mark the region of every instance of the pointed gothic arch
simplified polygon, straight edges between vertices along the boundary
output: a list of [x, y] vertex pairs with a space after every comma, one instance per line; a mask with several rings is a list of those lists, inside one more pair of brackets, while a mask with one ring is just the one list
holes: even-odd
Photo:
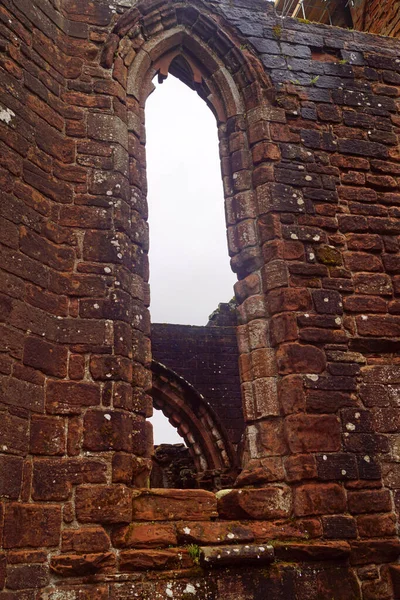
[[[273, 161], [274, 152], [267, 149], [270, 143], [269, 122], [273, 118], [271, 104], [274, 99], [274, 89], [260, 62], [247, 43], [243, 44], [234, 31], [226, 23], [221, 12], [216, 6], [213, 14], [201, 1], [189, 7], [184, 1], [155, 0], [150, 2], [140, 2], [117, 21], [103, 49], [101, 64], [108, 69], [114, 65], [114, 77], [122, 82], [126, 97], [128, 131], [127, 142], [132, 204], [142, 220], [143, 241], [136, 256], [142, 262], [145, 281], [147, 271], [147, 196], [144, 113], [146, 100], [153, 89], [152, 79], [158, 74], [160, 81], [171, 72], [197, 92], [206, 102], [216, 117], [220, 142], [221, 167], [224, 190], [228, 245], [232, 269], [239, 277], [235, 289], [238, 302], [239, 323], [238, 334], [240, 351], [251, 364], [251, 353], [262, 348], [269, 348], [267, 313], [264, 294], [277, 274], [286, 269], [280, 256], [265, 269], [262, 253], [261, 217], [270, 211], [268, 160]], [[257, 422], [265, 418], [280, 419], [277, 397], [276, 368], [263, 375], [252, 367], [241, 382], [244, 416], [249, 425], [247, 436], [247, 459], [253, 456], [254, 438]], [[259, 142], [265, 145], [265, 159], [259, 169], [253, 162], [252, 145]], [[117, 71], [116, 57], [122, 57], [128, 71], [124, 78]], [[149, 369], [149, 361], [143, 365]], [[267, 388], [268, 400], [264, 397]]]
[[204, 397], [188, 382], [172, 370], [153, 360], [152, 365], [152, 374], [153, 378], [152, 395], [154, 407], [162, 411], [185, 441], [193, 460], [200, 479], [212, 475], [223, 476], [225, 480], [233, 482], [237, 472], [238, 462], [226, 431], [220, 422], [215, 412]]

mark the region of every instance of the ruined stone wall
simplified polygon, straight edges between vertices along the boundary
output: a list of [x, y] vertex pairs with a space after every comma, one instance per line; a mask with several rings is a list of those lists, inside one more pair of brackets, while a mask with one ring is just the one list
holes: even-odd
[[221, 423], [225, 428], [232, 443], [236, 445], [240, 442], [244, 429], [241, 392], [240, 387], [238, 350], [235, 327], [208, 327], [162, 324], [152, 324], [152, 353], [154, 360], [158, 361], [170, 368], [190, 383], [200, 392], [215, 411]]
[[354, 7], [350, 4], [354, 27], [355, 29], [381, 35], [396, 37], [400, 37], [400, 2], [397, 0], [387, 0], [383, 2], [376, 0], [362, 0], [354, 3]]
[[[4, 0], [0, 9], [1, 248], [0, 463], [0, 600], [122, 600], [126, 598], [235, 599], [265, 598], [390, 600], [400, 596], [397, 525], [400, 485], [398, 407], [400, 322], [399, 309], [399, 93], [400, 59], [398, 41], [276, 17], [270, 4], [247, 0], [204, 2], [60, 0], [58, 9], [49, 1]], [[238, 330], [243, 408], [246, 424], [242, 471], [232, 492], [217, 495], [204, 491], [146, 490], [153, 436], [144, 419], [150, 414], [151, 362], [147, 247], [144, 106], [156, 70], [165, 77], [175, 56], [183, 56], [194, 76], [192, 83], [217, 116], [231, 266], [237, 274]]]

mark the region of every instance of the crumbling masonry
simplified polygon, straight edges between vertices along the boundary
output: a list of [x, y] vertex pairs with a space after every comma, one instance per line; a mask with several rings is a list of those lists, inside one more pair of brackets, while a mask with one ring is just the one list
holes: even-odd
[[[0, 600], [189, 600], [392, 600], [400, 597], [400, 544], [397, 533], [400, 498], [400, 217], [400, 57], [399, 40], [277, 17], [271, 4], [255, 0], [2, 0], [0, 11], [0, 178], [1, 182], [0, 225]], [[243, 439], [221, 442], [227, 429], [215, 409], [189, 395], [187, 380], [166, 373], [152, 356], [150, 342], [144, 108], [156, 72], [161, 79], [172, 72], [197, 91], [214, 113], [218, 124], [229, 249], [236, 282], [241, 398], [244, 423]], [[186, 416], [186, 436], [196, 422], [201, 436], [191, 444], [200, 469], [223, 470], [226, 455], [238, 469], [227, 491], [148, 489], [153, 441], [146, 419], [151, 413], [152, 372], [156, 402], [173, 400]]]

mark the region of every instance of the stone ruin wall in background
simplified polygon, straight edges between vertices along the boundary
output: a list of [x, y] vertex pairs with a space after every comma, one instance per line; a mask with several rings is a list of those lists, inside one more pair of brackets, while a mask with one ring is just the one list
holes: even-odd
[[[1, 75], [0, 102], [1, 257], [0, 300], [0, 600], [22, 600], [225, 599], [389, 600], [400, 596], [399, 541], [396, 533], [400, 488], [399, 389], [400, 296], [399, 219], [400, 194], [399, 111], [400, 75], [399, 41], [349, 31], [276, 18], [272, 6], [259, 1], [172, 2], [3, 0], [0, 10]], [[238, 487], [223, 496], [202, 490], [146, 490], [153, 439], [145, 418], [151, 414], [151, 371], [143, 108], [154, 68], [167, 71], [174, 54], [183, 54], [197, 77], [199, 91], [218, 115], [229, 246], [233, 270], [237, 271], [238, 341], [246, 432]]]

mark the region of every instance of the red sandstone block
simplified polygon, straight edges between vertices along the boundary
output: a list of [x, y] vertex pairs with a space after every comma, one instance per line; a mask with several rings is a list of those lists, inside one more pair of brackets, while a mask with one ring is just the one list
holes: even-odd
[[330, 539], [353, 539], [357, 537], [357, 532], [356, 521], [353, 517], [345, 516], [327, 516], [322, 518], [324, 537]]
[[248, 526], [253, 533], [256, 542], [267, 542], [273, 539], [308, 539], [322, 536], [322, 529], [319, 519], [306, 518], [306, 519], [277, 520], [264, 522], [258, 521], [249, 522]]
[[157, 570], [173, 570], [194, 567], [193, 559], [191, 558], [187, 549], [176, 548], [165, 550], [131, 550], [120, 552], [120, 571], [123, 572]]
[[132, 482], [134, 465], [131, 453], [127, 454], [121, 452], [117, 452], [113, 455], [112, 462], [112, 483], [124, 483], [130, 485]]
[[386, 313], [388, 310], [388, 305], [387, 300], [378, 296], [358, 296], [354, 295], [344, 298], [343, 301], [344, 307], [346, 312], [375, 313]]
[[83, 427], [82, 420], [78, 417], [70, 417], [68, 421], [68, 429], [67, 448], [67, 452], [69, 456], [75, 456], [79, 455], [81, 447], [83, 435]]
[[7, 455], [2, 455], [0, 458], [0, 497], [17, 500], [18, 499], [21, 491], [22, 479], [23, 459], [18, 457]]
[[364, 515], [357, 517], [357, 524], [359, 536], [369, 538], [379, 537], [382, 538], [396, 535], [396, 517], [392, 514], [386, 514], [384, 515]]
[[122, 485], [115, 485], [111, 486], [101, 485], [95, 485], [89, 486], [79, 486], [76, 490], [76, 514], [77, 520], [83, 523], [119, 523], [130, 522], [132, 519], [132, 496], [139, 493], [133, 491]]
[[218, 502], [218, 510], [220, 517], [227, 519], [266, 519], [281, 518], [289, 515], [291, 508], [291, 494], [289, 488], [281, 486], [271, 486], [263, 488], [255, 489], [231, 490], [230, 492], [219, 495]]
[[17, 566], [9, 566], [7, 569], [7, 587], [12, 590], [19, 590], [37, 588], [44, 588], [49, 582], [49, 571], [47, 565], [19, 565]]
[[144, 444], [144, 420], [139, 417], [134, 418], [133, 415], [119, 411], [111, 411], [89, 410], [85, 415], [84, 420], [84, 430], [83, 447], [88, 450], [93, 451], [113, 450], [131, 452], [134, 450], [143, 450]]
[[374, 250], [378, 251], [382, 250], [382, 240], [380, 235], [374, 234], [370, 234], [365, 233], [361, 234], [347, 234], [346, 237], [349, 250], [362, 251], [374, 251]]
[[351, 542], [351, 553], [350, 560], [351, 564], [358, 565], [375, 563], [377, 564], [396, 561], [400, 554], [400, 541], [397, 539], [386, 539], [377, 541], [372, 540], [362, 541], [355, 541]]
[[46, 407], [48, 412], [52, 414], [64, 414], [69, 415], [80, 414], [83, 408], [89, 406], [95, 406], [100, 404], [100, 389], [97, 385], [84, 383], [78, 383], [67, 381], [54, 381], [50, 380], [47, 384], [46, 399]]
[[75, 380], [80, 380], [84, 378], [85, 368], [85, 360], [84, 356], [77, 354], [70, 354], [69, 360], [68, 373], [70, 379]]
[[284, 344], [279, 347], [276, 356], [279, 373], [283, 375], [291, 373], [320, 373], [324, 371], [326, 367], [326, 361], [324, 353], [317, 347], [309, 345], [296, 344]]
[[344, 513], [346, 506], [346, 502], [345, 493], [343, 487], [337, 484], [305, 484], [295, 489], [294, 494], [294, 514], [298, 516], [317, 515], [321, 514]]
[[98, 355], [92, 355], [90, 361], [90, 372], [95, 380], [106, 380], [104, 381], [121, 380], [131, 382], [132, 380], [132, 361], [126, 358], [120, 356]]
[[29, 445], [28, 420], [17, 416], [2, 412], [0, 422], [0, 447], [6, 448], [5, 452], [21, 455], [26, 455], [28, 451]]
[[69, 247], [57, 245], [52, 243], [25, 227], [21, 227], [20, 232], [20, 248], [23, 253], [43, 264], [47, 265], [58, 271], [71, 271], [73, 267], [75, 259], [75, 253], [73, 249]]
[[177, 545], [177, 536], [175, 526], [170, 524], [138, 523], [132, 523], [128, 526], [125, 526], [115, 529], [112, 534], [112, 542], [115, 547], [120, 548], [158, 548]]
[[103, 527], [85, 527], [87, 528], [75, 529], [69, 529], [62, 532], [61, 548], [63, 552], [92, 552], [90, 553], [106, 552], [110, 547], [110, 539]]
[[26, 289], [26, 296], [25, 296], [27, 303], [57, 316], [68, 316], [68, 298], [64, 296], [59, 296], [36, 286], [27, 284]]
[[305, 398], [303, 378], [298, 375], [288, 375], [281, 379], [278, 386], [278, 393], [279, 403], [284, 415], [305, 411]]
[[47, 562], [47, 552], [43, 551], [38, 551], [33, 550], [29, 551], [9, 551], [7, 554], [7, 560], [8, 564], [24, 564], [39, 563], [43, 563]]
[[381, 408], [377, 407], [377, 408], [373, 410], [373, 414], [372, 417], [375, 431], [387, 433], [395, 433], [399, 431], [400, 425], [400, 416], [398, 408]]
[[266, 420], [252, 425], [249, 431], [249, 435], [254, 445], [254, 454], [259, 458], [275, 456], [281, 456], [286, 454], [288, 450], [284, 434], [282, 419], [275, 419], [271, 420]]
[[346, 268], [353, 272], [359, 272], [363, 271], [372, 272], [380, 272], [384, 271], [381, 259], [377, 256], [371, 254], [360, 252], [349, 252], [344, 254], [344, 259]]
[[178, 542], [184, 544], [197, 544], [204, 545], [224, 543], [225, 544], [230, 543], [234, 544], [251, 542], [255, 539], [250, 525], [243, 525], [239, 522], [216, 522], [212, 523], [204, 522], [192, 522], [190, 521], [177, 525]]
[[65, 444], [66, 426], [64, 420], [56, 417], [41, 416], [33, 415], [31, 419], [30, 434], [30, 451], [32, 454], [53, 455], [62, 455], [65, 451]]
[[317, 467], [315, 457], [309, 454], [299, 454], [287, 457], [285, 460], [285, 469], [288, 482], [300, 481], [310, 479], [315, 479], [317, 476]]
[[156, 521], [189, 519], [193, 520], [206, 521], [213, 517], [217, 516], [217, 500], [213, 493], [203, 490], [183, 490], [153, 489], [148, 491], [143, 491], [139, 494], [135, 493], [133, 500], [133, 517], [135, 520]]
[[99, 573], [111, 573], [115, 571], [116, 563], [116, 558], [113, 552], [103, 553], [76, 555], [71, 554], [52, 556], [50, 563], [50, 568], [52, 572], [61, 577], [67, 577], [93, 575]]
[[[103, 208], [95, 208], [86, 206], [66, 205], [61, 208], [59, 223], [61, 226], [68, 227], [75, 227], [87, 229], [109, 229], [111, 226], [111, 215]], [[86, 170], [84, 169], [84, 172], [86, 176]]]
[[[299, 337], [302, 341], [315, 343], [322, 344], [338, 344], [347, 343], [348, 339], [346, 334], [344, 331], [340, 330], [325, 329], [321, 327], [304, 327], [300, 332]], [[326, 327], [326, 324], [323, 325]]]
[[[76, 296], [83, 297], [87, 296], [92, 297], [101, 297], [105, 295], [106, 289], [106, 282], [105, 278], [97, 275], [85, 274], [73, 274], [67, 275], [53, 271], [50, 275], [49, 288], [57, 294], [64, 294], [68, 296]], [[103, 269], [104, 276], [106, 274]]]
[[280, 289], [270, 290], [267, 295], [267, 306], [270, 314], [287, 311], [291, 312], [294, 311], [305, 311], [310, 309], [312, 305], [310, 296], [308, 290], [304, 288], [282, 288]]
[[389, 512], [391, 509], [391, 503], [390, 492], [386, 488], [381, 490], [373, 490], [351, 491], [348, 492], [348, 500], [349, 512], [355, 514], [377, 512]]
[[334, 542], [325, 542], [319, 543], [315, 542], [312, 544], [307, 543], [285, 542], [279, 543], [274, 545], [276, 559], [286, 562], [294, 561], [298, 562], [309, 561], [334, 560], [343, 560], [349, 557], [350, 553], [350, 545], [344, 541], [338, 541]]
[[367, 220], [364, 216], [350, 215], [339, 215], [338, 219], [339, 221], [339, 228], [340, 232], [344, 233], [351, 232], [362, 232], [367, 231], [368, 227]]
[[290, 450], [295, 453], [308, 452], [334, 452], [340, 450], [341, 446], [341, 431], [340, 422], [336, 416], [332, 415], [309, 415], [299, 414], [288, 416], [285, 421], [285, 431], [286, 437]]
[[389, 315], [381, 316], [369, 315], [367, 316], [364, 315], [356, 317], [357, 330], [360, 335], [371, 336], [394, 337], [400, 337], [400, 316]]
[[298, 335], [296, 319], [295, 315], [291, 314], [282, 314], [280, 315], [276, 315], [271, 319], [270, 324], [270, 329], [271, 343], [273, 347], [281, 343], [288, 341], [297, 339]]
[[74, 459], [35, 459], [33, 463], [32, 497], [36, 500], [52, 500], [56, 501], [65, 500], [69, 498], [72, 492], [72, 485], [86, 483], [106, 483], [106, 465], [98, 459], [85, 457]]
[[5, 548], [42, 547], [52, 547], [58, 545], [60, 536], [61, 520], [61, 506], [26, 504], [8, 504], [5, 509], [4, 524], [4, 535], [3, 544]]

